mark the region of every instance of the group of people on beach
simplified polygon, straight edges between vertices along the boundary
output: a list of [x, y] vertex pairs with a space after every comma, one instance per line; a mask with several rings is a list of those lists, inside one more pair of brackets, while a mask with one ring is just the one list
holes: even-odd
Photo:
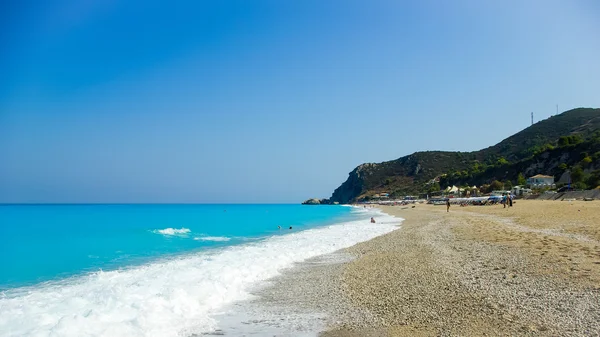
[[[504, 207], [504, 208], [513, 206], [513, 202], [516, 196], [510, 193], [503, 193], [501, 200], [500, 198], [500, 202]], [[446, 199], [447, 212], [449, 212], [450, 206], [451, 206], [450, 199]], [[468, 204], [466, 203], [461, 203], [460, 206], [465, 206]], [[492, 204], [498, 203], [497, 202], [497, 201], [493, 201]]]
[[502, 197], [502, 203], [505, 209], [508, 205], [508, 207], [512, 207], [513, 205], [513, 200], [515, 196], [511, 194], [505, 193]]

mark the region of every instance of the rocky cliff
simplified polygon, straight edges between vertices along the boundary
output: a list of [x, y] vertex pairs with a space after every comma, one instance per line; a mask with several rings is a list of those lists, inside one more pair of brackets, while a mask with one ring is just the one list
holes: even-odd
[[349, 173], [348, 179], [339, 187], [335, 190], [330, 200], [342, 203], [348, 203], [368, 194], [383, 193], [389, 193], [395, 195], [418, 193], [423, 185], [437, 176], [441, 172], [455, 168], [466, 167], [472, 157], [463, 153], [455, 152], [431, 151], [429, 152], [419, 152], [391, 161], [376, 164], [372, 163], [362, 164]]

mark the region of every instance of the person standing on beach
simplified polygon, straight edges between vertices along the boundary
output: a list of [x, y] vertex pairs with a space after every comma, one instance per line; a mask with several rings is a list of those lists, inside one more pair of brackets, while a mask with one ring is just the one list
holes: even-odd
[[447, 212], [449, 212], [450, 204], [450, 203], [449, 199], [446, 200]]

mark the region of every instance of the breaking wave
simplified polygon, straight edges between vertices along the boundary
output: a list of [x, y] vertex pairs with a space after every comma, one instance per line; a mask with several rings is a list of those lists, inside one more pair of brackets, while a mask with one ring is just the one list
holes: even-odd
[[168, 235], [182, 235], [187, 234], [191, 232], [190, 229], [186, 228], [182, 228], [178, 229], [174, 228], [166, 228], [164, 229], [154, 230], [153, 232], [157, 234]]

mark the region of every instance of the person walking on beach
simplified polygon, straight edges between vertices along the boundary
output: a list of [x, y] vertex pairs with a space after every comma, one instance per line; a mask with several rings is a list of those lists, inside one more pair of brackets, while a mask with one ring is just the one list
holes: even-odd
[[446, 200], [447, 212], [449, 212], [450, 204], [450, 203], [449, 199]]
[[513, 195], [511, 194], [508, 195], [509, 207], [512, 207], [513, 205]]
[[502, 203], [504, 207], [505, 209], [507, 205], [507, 195], [505, 194], [503, 194], [502, 199]]

